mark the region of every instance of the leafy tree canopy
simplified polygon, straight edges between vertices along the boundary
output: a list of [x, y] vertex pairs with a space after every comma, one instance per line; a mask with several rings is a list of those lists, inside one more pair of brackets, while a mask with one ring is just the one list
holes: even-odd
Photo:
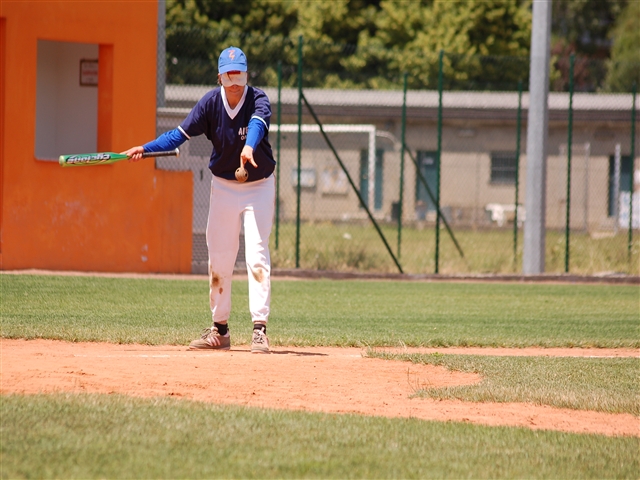
[[[573, 53], [594, 58], [608, 58], [611, 47], [610, 32], [629, 0], [553, 0], [552, 7], [552, 42], [555, 46], [559, 45], [568, 46]], [[631, 0], [632, 3], [638, 0]]]
[[[303, 37], [304, 81], [306, 86], [361, 88], [400, 88], [402, 75], [406, 72], [412, 88], [435, 88], [437, 80], [439, 51], [443, 50], [444, 81], [447, 88], [514, 89], [519, 79], [528, 82], [528, 60], [531, 31], [531, 0], [174, 0], [167, 0], [167, 70], [169, 83], [214, 83], [217, 75], [217, 57], [220, 51], [230, 45], [240, 46], [247, 53], [253, 85], [276, 85], [278, 62], [282, 67], [284, 85], [295, 85], [299, 35]], [[553, 0], [553, 51], [559, 59], [551, 74], [557, 88], [566, 88], [568, 66], [561, 60], [573, 52], [591, 58], [607, 58], [613, 40], [610, 32], [625, 6], [639, 2], [624, 0]], [[603, 83], [605, 72], [584, 67], [578, 70], [584, 90], [594, 89]], [[620, 59], [633, 53], [615, 53]]]
[[422, 2], [418, 9], [416, 3], [396, 0], [381, 1], [381, 10], [376, 17], [375, 30], [360, 32], [358, 52], [347, 63], [353, 68], [376, 68], [376, 75], [372, 75], [372, 80], [380, 83], [385, 76], [397, 76], [407, 71], [415, 86], [435, 86], [438, 69], [438, 58], [441, 50], [445, 51], [444, 70], [451, 88], [457, 82], [476, 82], [482, 78], [484, 82], [503, 81], [511, 72], [516, 79], [529, 74], [520, 68], [526, 61], [511, 65], [512, 71], [496, 71], [491, 65], [491, 57], [519, 57], [526, 60], [529, 50], [531, 31], [531, 15], [528, 2], [524, 3], [517, 0], [478, 0], [456, 1], [437, 0], [432, 2]]
[[619, 22], [610, 35], [613, 40], [613, 45], [605, 87], [609, 91], [629, 92], [635, 83], [636, 89], [640, 83], [640, 1], [630, 1], [620, 18]]

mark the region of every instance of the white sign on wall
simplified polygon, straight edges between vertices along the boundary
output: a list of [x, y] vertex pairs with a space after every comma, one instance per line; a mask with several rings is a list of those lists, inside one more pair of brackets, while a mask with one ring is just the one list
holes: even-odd
[[88, 59], [80, 59], [80, 86], [98, 86], [98, 60]]

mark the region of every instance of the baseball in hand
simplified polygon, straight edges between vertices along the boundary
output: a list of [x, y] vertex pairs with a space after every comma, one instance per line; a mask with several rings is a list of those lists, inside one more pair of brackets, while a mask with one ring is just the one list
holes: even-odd
[[248, 178], [248, 173], [247, 171], [244, 167], [244, 165], [241, 165], [235, 172], [235, 177], [238, 182], [245, 182]]
[[241, 153], [240, 158], [240, 166], [235, 173], [235, 177], [238, 182], [245, 182], [248, 178], [248, 173], [244, 166], [247, 161], [252, 164], [254, 168], [258, 168], [253, 157], [253, 148], [247, 145], [245, 145]]

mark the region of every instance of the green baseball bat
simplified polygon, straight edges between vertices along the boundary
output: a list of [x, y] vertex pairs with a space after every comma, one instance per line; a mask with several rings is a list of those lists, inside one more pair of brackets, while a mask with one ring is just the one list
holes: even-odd
[[[126, 155], [113, 152], [101, 152], [99, 153], [65, 155], [61, 155], [59, 158], [59, 164], [64, 167], [77, 166], [105, 165], [131, 158]], [[155, 157], [179, 156], [179, 149], [177, 148], [171, 151], [149, 152], [142, 153], [142, 158]]]

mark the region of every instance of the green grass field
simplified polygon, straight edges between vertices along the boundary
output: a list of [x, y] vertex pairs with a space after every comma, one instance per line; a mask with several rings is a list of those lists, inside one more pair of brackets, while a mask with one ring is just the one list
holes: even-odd
[[[451, 283], [375, 281], [284, 281], [274, 281], [270, 336], [274, 345], [395, 346], [449, 346], [640, 347], [640, 291], [638, 286]], [[72, 341], [106, 341], [120, 343], [168, 344], [187, 344], [210, 324], [207, 281], [16, 275], [2, 275], [2, 323], [0, 333], [4, 338], [50, 338]], [[235, 343], [247, 343], [250, 337], [246, 281], [235, 281], [233, 287], [231, 324]]]
[[[398, 273], [397, 268], [374, 227], [368, 224], [319, 222], [301, 224], [299, 258], [300, 268], [316, 270], [388, 272]], [[464, 258], [461, 257], [447, 231], [443, 228], [440, 233], [439, 274], [497, 273], [509, 274], [522, 272], [523, 231], [519, 231], [515, 257], [513, 230], [509, 228], [480, 230], [454, 228], [453, 233], [464, 254]], [[570, 234], [569, 273], [583, 275], [615, 272], [640, 276], [640, 238], [635, 233], [629, 257], [627, 230], [611, 236], [593, 237], [583, 232], [575, 231]], [[427, 225], [422, 228], [404, 227], [400, 233], [399, 261], [405, 273], [430, 274], [435, 272], [435, 227]], [[274, 268], [294, 268], [296, 264], [296, 225], [291, 223], [281, 223], [279, 230], [279, 248], [275, 249], [273, 239], [271, 252]], [[565, 272], [565, 249], [566, 239], [564, 231], [549, 230], [546, 234], [545, 272], [559, 274]], [[398, 233], [396, 225], [382, 224], [381, 229], [394, 255], [398, 257]]]
[[502, 427], [485, 427], [459, 423], [444, 423], [347, 415], [316, 414], [212, 405], [168, 399], [143, 400], [116, 396], [88, 396], [56, 395], [26, 397], [2, 396], [2, 478], [494, 478], [638, 478], [638, 438], [616, 438]]
[[490, 356], [427, 354], [393, 354], [370, 351], [368, 356], [393, 360], [403, 360], [421, 364], [441, 365], [451, 370], [482, 374], [483, 380], [479, 385], [427, 389], [416, 385], [416, 396], [440, 399], [454, 399], [475, 402], [524, 402], [580, 410], [589, 410], [616, 413], [630, 413], [640, 417], [640, 389], [637, 382], [640, 377], [640, 360], [636, 358], [574, 358]]
[[[1, 396], [0, 478], [532, 478], [638, 478], [640, 440], [523, 429], [344, 415], [330, 415], [218, 406], [173, 399], [140, 400], [120, 396], [64, 395]], [[561, 346], [640, 347], [640, 292], [637, 286], [402, 282], [379, 281], [277, 281], [273, 282], [272, 312], [269, 335], [276, 345], [393, 346]], [[53, 338], [62, 340], [185, 345], [210, 323], [207, 281], [23, 275], [0, 274], [2, 319], [0, 333], [3, 338]], [[410, 361], [442, 365], [455, 370], [480, 372], [485, 378], [478, 386], [416, 391], [416, 395], [477, 401], [514, 401], [639, 415], [639, 359], [485, 357], [437, 354], [400, 356], [388, 361]], [[250, 334], [245, 281], [234, 281], [232, 323], [235, 344], [248, 342]]]

